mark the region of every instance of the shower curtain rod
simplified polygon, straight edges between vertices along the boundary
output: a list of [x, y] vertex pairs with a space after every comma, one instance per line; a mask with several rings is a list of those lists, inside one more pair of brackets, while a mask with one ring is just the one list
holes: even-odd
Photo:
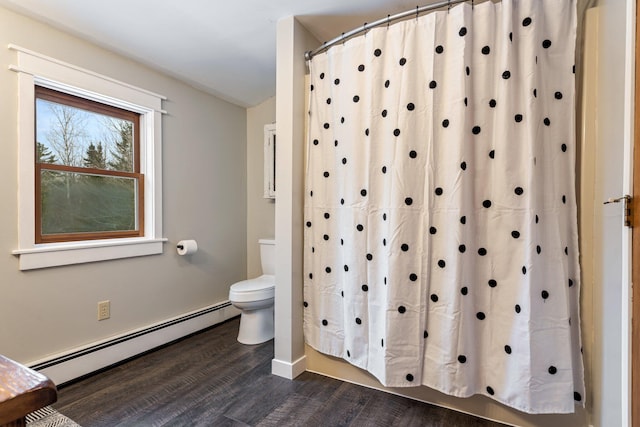
[[393, 21], [408, 17], [415, 14], [417, 15], [421, 13], [468, 1], [469, 0], [446, 0], [420, 7], [393, 15], [389, 15], [385, 18], [382, 18], [372, 23], [366, 23], [361, 27], [356, 28], [341, 35], [327, 42], [325, 42], [319, 47], [314, 50], [305, 52], [305, 58], [307, 61], [311, 60], [314, 56], [325, 51], [334, 45], [367, 30], [381, 25], [388, 24]]

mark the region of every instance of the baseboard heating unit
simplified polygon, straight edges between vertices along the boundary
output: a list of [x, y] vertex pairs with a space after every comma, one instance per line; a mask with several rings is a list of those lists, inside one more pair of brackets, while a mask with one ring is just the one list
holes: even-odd
[[176, 340], [198, 331], [223, 322], [240, 314], [239, 310], [232, 306], [228, 300], [207, 307], [121, 334], [80, 347], [54, 355], [48, 358], [27, 363], [29, 367], [46, 375], [58, 385], [63, 384], [118, 363], [140, 354]]

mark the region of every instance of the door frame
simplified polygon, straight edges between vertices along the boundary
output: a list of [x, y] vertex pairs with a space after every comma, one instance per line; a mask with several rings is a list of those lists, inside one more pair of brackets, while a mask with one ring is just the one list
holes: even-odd
[[[632, 174], [633, 198], [631, 204], [633, 215], [632, 224], [631, 267], [631, 287], [630, 291], [631, 305], [631, 382], [629, 399], [631, 407], [631, 417], [632, 427], [640, 426], [640, 296], [634, 290], [633, 283], [640, 285], [640, 151], [640, 108], [634, 108], [634, 116], [632, 145], [633, 149], [632, 160]], [[640, 64], [640, 28], [637, 24], [640, 17], [639, 5], [640, 0], [636, 0], [635, 20], [636, 24], [635, 33], [635, 64]], [[635, 67], [634, 107], [640, 105], [640, 67]]]

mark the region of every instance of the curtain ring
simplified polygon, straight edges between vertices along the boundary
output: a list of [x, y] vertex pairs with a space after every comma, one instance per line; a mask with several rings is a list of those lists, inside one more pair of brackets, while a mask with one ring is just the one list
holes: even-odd
[[417, 21], [419, 16], [419, 12], [418, 9], [419, 11], [419, 6], [416, 6], [416, 21]]
[[363, 25], [363, 29], [364, 35], [366, 38], [367, 30], [367, 23], [366, 21]]
[[474, 10], [474, 4], [475, 0], [473, 0], [471, 1], [472, 5], [472, 10]]
[[387, 29], [389, 28], [390, 24], [390, 14], [388, 14], [387, 21]]
[[451, 8], [451, 0], [448, 0], [447, 13], [449, 13]]

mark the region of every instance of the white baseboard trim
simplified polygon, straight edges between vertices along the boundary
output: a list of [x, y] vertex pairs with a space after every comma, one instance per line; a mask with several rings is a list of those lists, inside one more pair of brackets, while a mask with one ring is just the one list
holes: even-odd
[[60, 385], [130, 358], [198, 331], [225, 321], [240, 314], [240, 310], [234, 308], [228, 300], [213, 305], [121, 334], [42, 359], [26, 364], [31, 368], [40, 372], [50, 378], [55, 384]]
[[306, 356], [303, 356], [293, 362], [288, 362], [273, 358], [272, 362], [272, 374], [289, 379], [293, 379], [303, 373], [306, 369]]

